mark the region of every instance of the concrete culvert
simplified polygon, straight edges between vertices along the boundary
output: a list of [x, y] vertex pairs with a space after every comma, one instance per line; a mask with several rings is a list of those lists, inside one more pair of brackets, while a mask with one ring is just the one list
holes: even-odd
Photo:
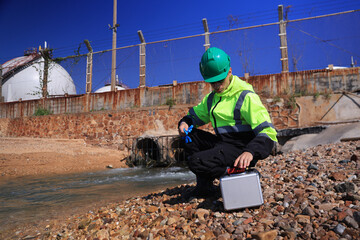
[[164, 157], [165, 153], [164, 150], [166, 150], [166, 146], [163, 145], [162, 141], [159, 141], [159, 138], [155, 137], [140, 137], [135, 140], [132, 148], [132, 152], [131, 157], [126, 163], [130, 166], [134, 166], [157, 167], [169, 166], [168, 158]]
[[127, 165], [130, 166], [161, 167], [167, 167], [173, 165], [184, 165], [186, 157], [182, 144], [181, 138], [178, 136], [169, 135], [171, 136], [154, 136], [140, 137], [135, 139], [132, 145], [131, 154], [127, 159]]
[[180, 137], [176, 137], [172, 139], [172, 140], [169, 147], [169, 156], [173, 163], [177, 164], [178, 165], [185, 165], [186, 163], [186, 155], [183, 146], [183, 139], [182, 141]]
[[156, 163], [160, 161], [161, 152], [160, 154], [160, 148], [157, 143], [156, 139], [148, 138], [139, 138], [141, 139], [137, 139], [135, 149], [136, 159], [134, 164], [138, 166], [148, 166], [148, 167], [152, 166], [156, 166], [158, 164]]

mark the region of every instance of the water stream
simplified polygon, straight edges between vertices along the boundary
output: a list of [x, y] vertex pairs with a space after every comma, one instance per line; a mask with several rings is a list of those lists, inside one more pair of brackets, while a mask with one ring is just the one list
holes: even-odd
[[179, 167], [172, 167], [170, 168], [155, 168], [151, 169], [141, 168], [134, 168], [114, 169], [98, 172], [78, 174], [60, 175], [52, 177], [40, 178], [19, 178], [6, 181], [0, 183], [0, 232], [18, 226], [29, 225], [66, 215], [74, 214], [85, 209], [89, 210], [93, 207], [108, 203], [120, 201], [133, 196], [140, 196], [158, 190], [185, 183], [189, 183], [195, 180], [194, 175], [187, 169]]

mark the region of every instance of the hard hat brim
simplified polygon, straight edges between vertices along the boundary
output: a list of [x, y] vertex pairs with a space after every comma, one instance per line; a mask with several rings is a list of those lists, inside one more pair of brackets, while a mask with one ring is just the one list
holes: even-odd
[[220, 74], [216, 76], [209, 78], [203, 80], [206, 82], [211, 83], [220, 81], [225, 79], [227, 76], [230, 69], [230, 67], [227, 71]]

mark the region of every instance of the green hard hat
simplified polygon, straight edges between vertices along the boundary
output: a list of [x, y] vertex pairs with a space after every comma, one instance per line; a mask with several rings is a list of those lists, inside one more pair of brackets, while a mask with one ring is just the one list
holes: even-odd
[[218, 48], [214, 47], [212, 47], [207, 50], [203, 55], [201, 59], [200, 66], [200, 71], [203, 77], [205, 82], [211, 82], [209, 83], [220, 81], [226, 78], [230, 68], [230, 57], [222, 50]]

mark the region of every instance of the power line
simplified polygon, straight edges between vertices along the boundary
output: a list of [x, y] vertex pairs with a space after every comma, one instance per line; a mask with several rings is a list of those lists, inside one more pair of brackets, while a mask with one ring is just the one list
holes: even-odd
[[327, 40], [321, 39], [321, 38], [307, 32], [303, 30], [297, 28], [293, 26], [289, 25], [291, 27], [303, 33], [316, 39], [320, 41], [336, 48], [340, 50], [350, 54], [351, 55], [358, 57], [360, 56], [356, 54], [351, 52], [344, 48], [338, 46], [332, 43]]

